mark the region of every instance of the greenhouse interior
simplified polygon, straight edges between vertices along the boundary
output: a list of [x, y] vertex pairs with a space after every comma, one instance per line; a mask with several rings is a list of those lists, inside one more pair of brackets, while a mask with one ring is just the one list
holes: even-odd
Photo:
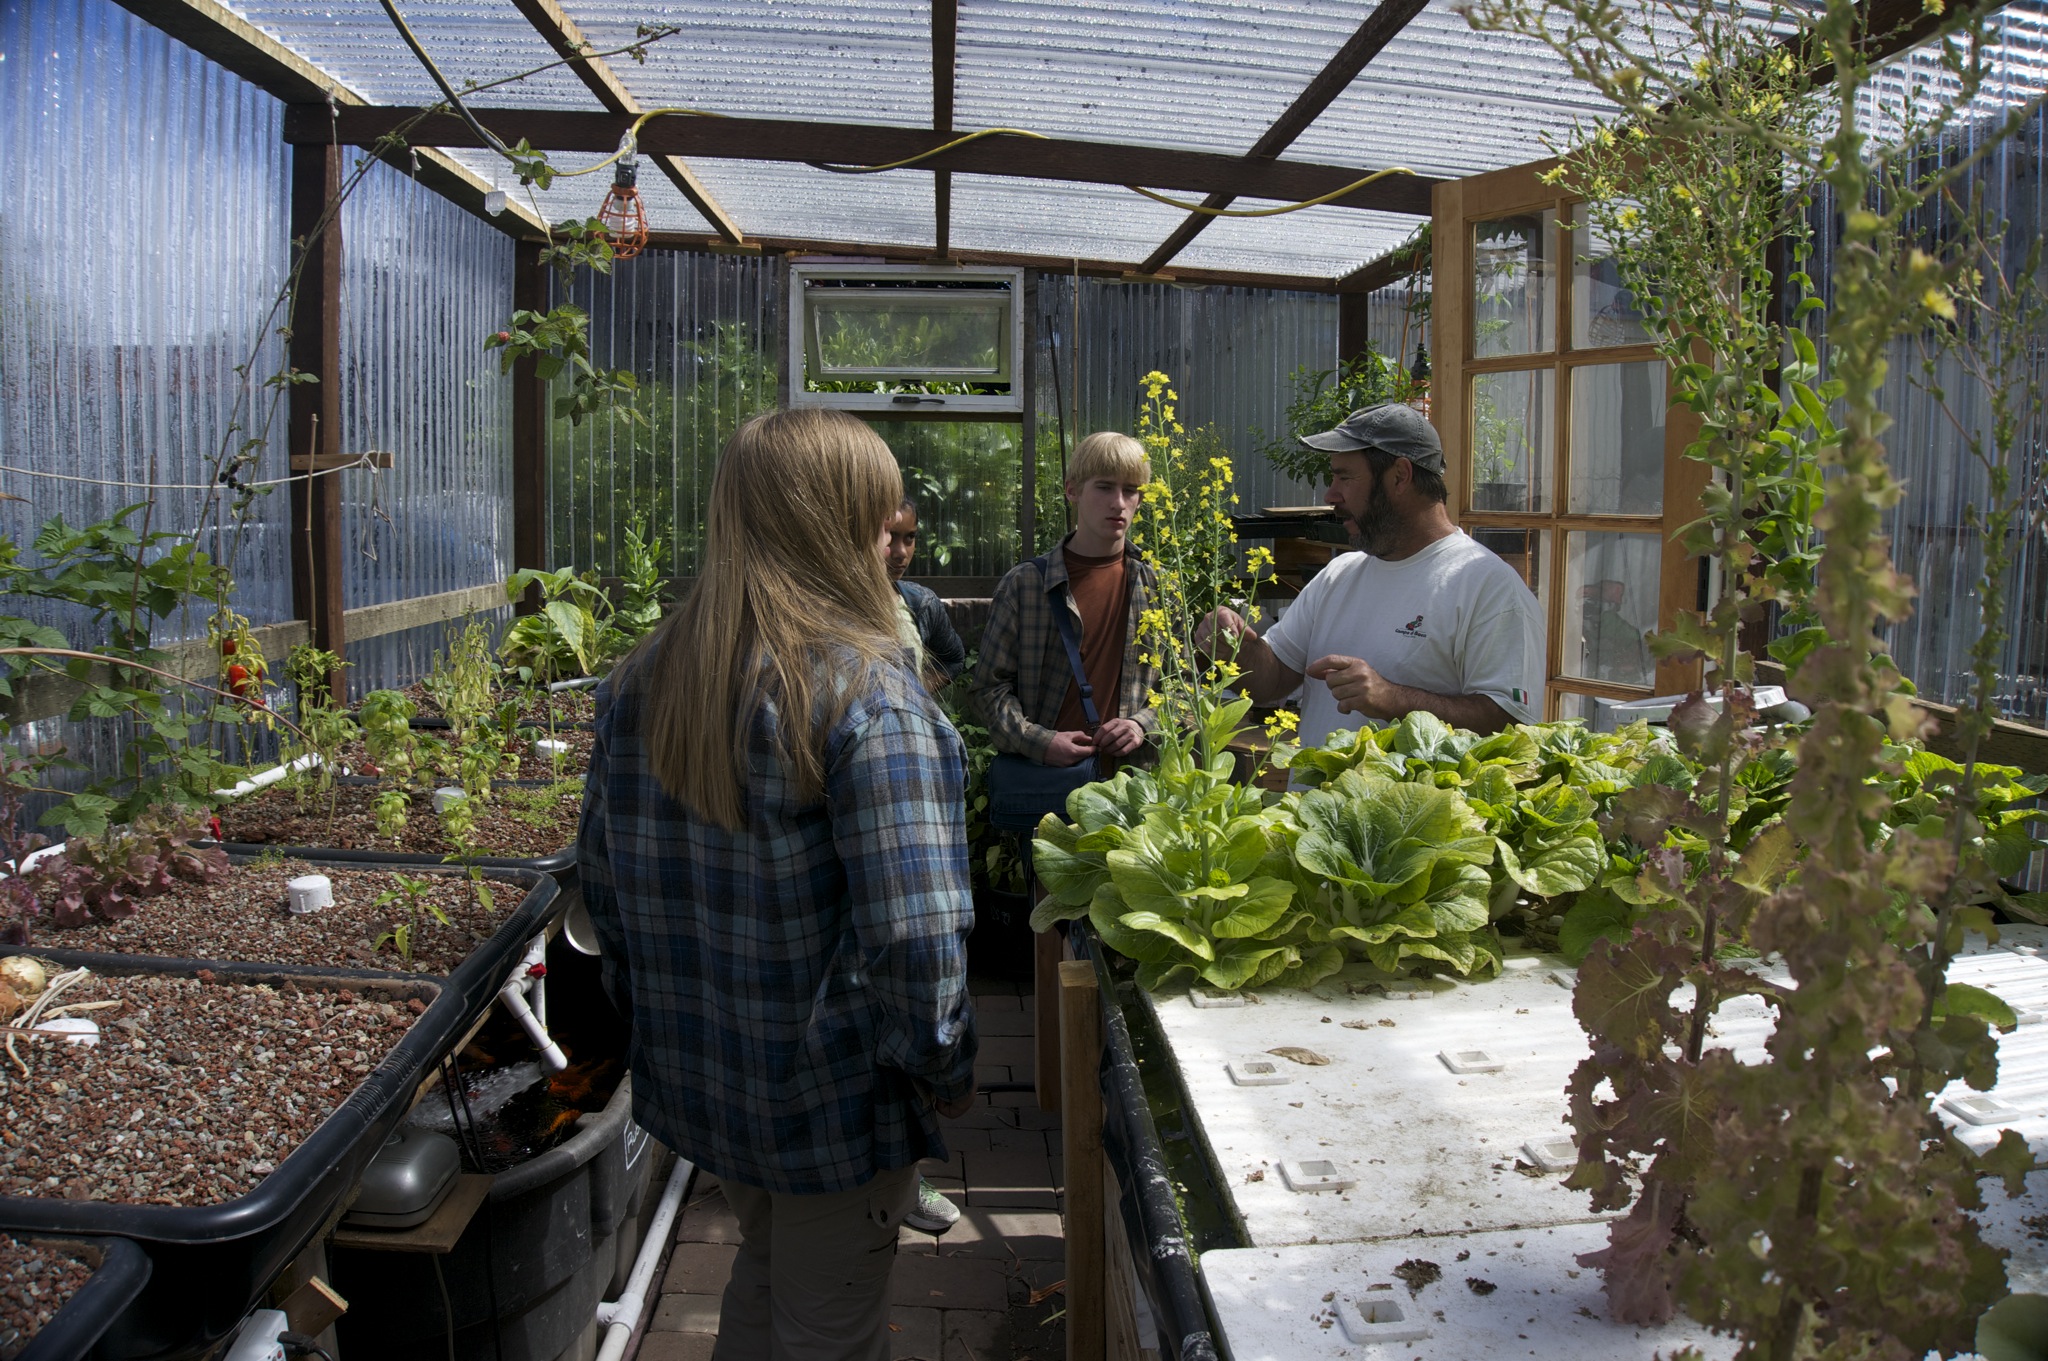
[[2048, 1358], [2048, 4], [2040, 0], [933, 0], [929, 7], [854, 0], [0, 0], [0, 1356], [0, 1361], [781, 1361]]

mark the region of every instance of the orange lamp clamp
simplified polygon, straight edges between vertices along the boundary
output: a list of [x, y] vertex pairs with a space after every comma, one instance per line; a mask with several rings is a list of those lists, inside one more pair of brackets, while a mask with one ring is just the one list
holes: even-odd
[[614, 181], [598, 214], [616, 259], [628, 259], [638, 255], [647, 243], [648, 227], [644, 203], [637, 188], [637, 155], [628, 141], [628, 148], [616, 163]]

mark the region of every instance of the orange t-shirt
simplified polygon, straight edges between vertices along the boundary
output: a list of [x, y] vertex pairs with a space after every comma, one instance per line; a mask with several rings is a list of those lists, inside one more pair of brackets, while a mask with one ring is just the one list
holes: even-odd
[[[1063, 552], [1071, 594], [1081, 617], [1081, 645], [1083, 665], [1089, 679], [1098, 716], [1104, 720], [1118, 716], [1117, 695], [1126, 643], [1129, 574], [1124, 553], [1098, 558], [1084, 557], [1067, 548]], [[1070, 681], [1054, 727], [1056, 731], [1079, 731], [1087, 728], [1078, 685]], [[1062, 667], [1069, 670], [1063, 645], [1057, 639]]]

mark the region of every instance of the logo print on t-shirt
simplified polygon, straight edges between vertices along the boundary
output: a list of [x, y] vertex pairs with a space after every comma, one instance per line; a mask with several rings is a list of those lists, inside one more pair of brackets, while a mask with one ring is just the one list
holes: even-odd
[[1397, 628], [1396, 632], [1404, 636], [1416, 638], [1424, 638], [1428, 636], [1420, 630], [1425, 616], [1419, 613], [1414, 619], [1404, 626]]

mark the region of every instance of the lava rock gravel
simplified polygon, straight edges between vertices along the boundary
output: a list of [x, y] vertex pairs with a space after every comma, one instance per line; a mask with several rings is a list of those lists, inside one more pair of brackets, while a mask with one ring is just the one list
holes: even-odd
[[0, 1234], [0, 1361], [13, 1361], [93, 1274], [89, 1264], [57, 1245]]
[[[96, 920], [72, 930], [43, 926], [35, 939], [46, 947], [129, 954], [353, 967], [444, 975], [494, 932], [508, 912], [525, 896], [526, 885], [492, 880], [495, 911], [472, 899], [465, 877], [424, 871], [404, 873], [433, 884], [426, 897], [448, 915], [452, 924], [444, 927], [422, 906], [414, 933], [413, 960], [405, 962], [388, 943], [380, 951], [376, 939], [404, 916], [404, 899], [377, 906], [378, 896], [398, 888], [398, 873], [313, 866], [301, 860], [279, 858], [237, 864], [226, 878], [206, 885], [179, 880], [168, 893], [142, 900], [136, 915], [117, 921]], [[316, 872], [332, 880], [334, 905], [321, 911], [294, 915], [286, 907], [286, 882]]]
[[91, 1047], [38, 1037], [17, 1041], [30, 1075], [0, 1056], [0, 1194], [188, 1206], [216, 1204], [250, 1192], [346, 1099], [402, 1039], [426, 1004], [390, 991], [354, 991], [322, 984], [244, 984], [203, 971], [198, 978], [99, 976], [65, 994], [66, 1002], [118, 999], [122, 1006], [90, 1013], [100, 1026], [101, 1042]]
[[[338, 782], [329, 794], [307, 793], [304, 808], [298, 791], [281, 784], [250, 794], [220, 809], [224, 841], [289, 846], [311, 846], [445, 855], [453, 850], [432, 807], [431, 792], [419, 790], [410, 797], [406, 823], [395, 839], [378, 834], [374, 806], [379, 787], [369, 783]], [[556, 854], [574, 842], [580, 821], [582, 784], [569, 779], [545, 791], [500, 784], [475, 815], [474, 843], [481, 854], [499, 857], [537, 858]], [[545, 807], [532, 806], [544, 793]]]

